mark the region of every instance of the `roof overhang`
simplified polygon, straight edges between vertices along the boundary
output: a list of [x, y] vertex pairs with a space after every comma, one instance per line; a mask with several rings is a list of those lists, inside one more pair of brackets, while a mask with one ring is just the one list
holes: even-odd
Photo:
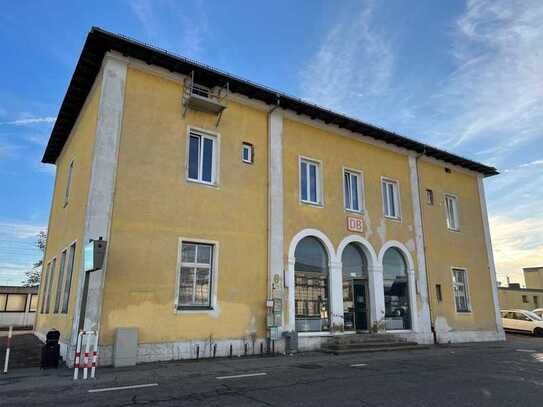
[[270, 105], [278, 105], [282, 108], [320, 120], [327, 124], [332, 124], [344, 129], [454, 165], [488, 176], [497, 175], [498, 171], [494, 168], [459, 156], [341, 114], [251, 82], [220, 71], [216, 69], [153, 47], [126, 37], [108, 32], [94, 26], [88, 35], [58, 115], [43, 157], [41, 162], [54, 164], [67, 140], [101, 67], [103, 58], [108, 51], [115, 51], [123, 55], [185, 75], [189, 75], [194, 71], [198, 83], [208, 87], [229, 85], [229, 90]]

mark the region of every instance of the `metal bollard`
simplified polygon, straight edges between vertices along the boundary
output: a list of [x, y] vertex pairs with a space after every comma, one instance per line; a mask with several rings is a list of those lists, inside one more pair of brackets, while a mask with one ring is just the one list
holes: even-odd
[[232, 357], [233, 353], [232, 343], [231, 345], [230, 343], [229, 357]]
[[213, 358], [217, 357], [216, 356], [216, 352], [217, 346], [215, 343], [213, 346]]
[[260, 342], [260, 356], [263, 356], [263, 342]]
[[247, 349], [247, 345], [245, 342], [244, 347], [244, 356], [247, 356], [248, 348]]
[[3, 372], [5, 375], [8, 371], [8, 366], [10, 354], [10, 344], [12, 336], [13, 327], [10, 324], [7, 340], [7, 346], [5, 356], [4, 368]]
[[196, 360], [200, 359], [199, 358], [199, 352], [200, 348], [198, 344], [196, 347]]

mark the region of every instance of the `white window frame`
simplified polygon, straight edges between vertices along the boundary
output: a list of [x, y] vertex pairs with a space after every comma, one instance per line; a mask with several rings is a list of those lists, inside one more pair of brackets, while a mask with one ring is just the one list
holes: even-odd
[[71, 266], [72, 268], [71, 273], [71, 277], [70, 286], [74, 281], [74, 272], [76, 269], [76, 265], [75, 261], [77, 253], [78, 246], [77, 245], [77, 239], [69, 244], [64, 250], [66, 253], [66, 261], [63, 279], [64, 281], [62, 285], [61, 303], [59, 313], [63, 315], [67, 316], [69, 308], [69, 298], [71, 294], [71, 285], [68, 294], [68, 302], [66, 305], [66, 309], [64, 309], [66, 292], [68, 280], [67, 281], [69, 266], [70, 268], [70, 255], [72, 246], [74, 246], [73, 257]]
[[[54, 274], [56, 267], [56, 262], [57, 258], [55, 257], [51, 258], [49, 262], [47, 263], [45, 280], [46, 278], [45, 286], [45, 290], [43, 301], [45, 301], [42, 307], [43, 311], [40, 313], [46, 314], [50, 314], [51, 296], [52, 285], [54, 278]], [[48, 269], [49, 267], [50, 265], [50, 269]]]
[[[190, 126], [187, 128], [186, 147], [185, 172], [185, 177], [188, 182], [196, 183], [211, 186], [217, 186], [219, 182], [219, 170], [218, 172], [220, 161], [219, 159], [220, 155], [220, 134], [218, 133]], [[212, 140], [213, 144], [212, 155], [213, 153], [211, 174], [212, 178], [210, 182], [202, 179], [203, 169], [203, 155], [202, 140], [206, 138]], [[190, 139], [191, 135], [200, 137], [200, 141], [198, 162], [198, 179], [189, 178]]]
[[[452, 293], [454, 300], [455, 312], [460, 315], [470, 314], [472, 311], [470, 290], [469, 287], [469, 276], [467, 268], [454, 266], [451, 267], [452, 289]], [[467, 311], [459, 311], [457, 302], [456, 293], [456, 287], [457, 283], [455, 281], [455, 273], [454, 275], [455, 270], [462, 271], [464, 272], [465, 278], [464, 288], [466, 299], [467, 307]]]
[[[381, 191], [382, 205], [384, 218], [397, 221], [401, 221], [402, 212], [401, 210], [401, 206], [400, 185], [398, 180], [386, 177], [381, 177], [381, 186], [380, 184]], [[392, 184], [394, 193], [394, 203], [396, 211], [396, 216], [387, 215], [386, 210], [385, 202], [386, 200], [385, 193], [383, 188], [384, 184]]]
[[[254, 162], [253, 153], [253, 149], [254, 149], [253, 145], [247, 142], [243, 142], [242, 145], [242, 149], [241, 154], [242, 162], [249, 164], [251, 164]], [[248, 159], [244, 159], [245, 153], [244, 155], [245, 151], [248, 151]]]
[[67, 177], [66, 181], [64, 198], [63, 207], [65, 207], [68, 205], [70, 196], [72, 180], [73, 177], [74, 161], [73, 159], [69, 164], [68, 169]]
[[[457, 195], [449, 193], [444, 193], [444, 203], [446, 214], [446, 219], [448, 230], [457, 232], [460, 231], [460, 223], [458, 203], [458, 199]], [[453, 210], [453, 215], [454, 219], [451, 220], [450, 216], [449, 207], [449, 201], [453, 203], [452, 212]], [[454, 220], [454, 226], [452, 224]]]
[[[323, 167], [322, 162], [323, 161], [304, 156], [299, 156], [298, 165], [299, 195], [299, 200], [301, 203], [317, 207], [324, 207], [324, 200], [322, 175]], [[307, 164], [316, 166], [316, 195], [317, 201], [312, 201], [309, 199], [306, 200], [302, 199], [302, 182], [301, 171], [303, 162]], [[308, 198], [310, 197], [309, 178], [309, 170], [308, 168], [307, 181], [307, 194]]]
[[[343, 167], [342, 171], [342, 175], [343, 191], [344, 199], [343, 199], [345, 211], [349, 212], [360, 213], [364, 212], [365, 208], [365, 203], [364, 178], [363, 171], [347, 167]], [[346, 203], [347, 194], [345, 182], [345, 174], [356, 175], [358, 180], [357, 184], [358, 200], [359, 208], [358, 210], [347, 207]]]
[[[176, 278], [174, 304], [174, 314], [186, 314], [197, 313], [212, 314], [216, 312], [217, 306], [217, 300], [219, 268], [219, 256], [220, 246], [218, 241], [186, 237], [178, 237], [178, 255], [175, 274]], [[200, 307], [196, 306], [193, 308], [179, 304], [179, 296], [181, 276], [182, 254], [182, 247], [183, 243], [191, 243], [213, 245], [211, 272], [211, 285], [210, 302], [209, 307]]]
[[66, 266], [66, 262], [68, 258], [68, 251], [66, 248], [61, 251], [57, 280], [57, 283], [55, 296], [54, 300], [53, 313], [57, 314], [61, 311], [63, 289], [65, 276]]

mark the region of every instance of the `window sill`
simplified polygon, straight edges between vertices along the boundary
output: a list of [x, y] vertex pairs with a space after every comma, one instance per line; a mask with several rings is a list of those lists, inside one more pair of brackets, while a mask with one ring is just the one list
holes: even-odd
[[355, 210], [346, 208], [344, 208], [344, 210], [346, 213], [362, 215], [364, 212], [364, 210], [363, 209], [359, 210]]
[[472, 315], [472, 311], [471, 310], [469, 311], [456, 311], [456, 314], [459, 315], [470, 316]]
[[448, 228], [448, 230], [449, 232], [460, 233], [461, 230], [460, 229], [456, 229]]
[[186, 178], [186, 181], [193, 184], [196, 184], [212, 188], [218, 189], [218, 185], [217, 183], [213, 183], [202, 181]]
[[402, 218], [400, 217], [393, 217], [385, 215], [384, 214], [384, 219], [400, 223], [402, 222]]
[[306, 205], [317, 208], [322, 208], [325, 206], [321, 203], [312, 202], [310, 201], [300, 200], [300, 203], [304, 205]]
[[184, 314], [203, 313], [209, 313], [214, 311], [214, 307], [202, 307], [178, 306], [180, 307], [176, 307], [175, 312], [177, 314]]

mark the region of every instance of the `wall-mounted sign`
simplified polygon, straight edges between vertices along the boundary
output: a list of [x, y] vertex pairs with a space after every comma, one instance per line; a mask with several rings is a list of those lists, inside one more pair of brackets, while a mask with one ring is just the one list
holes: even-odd
[[85, 271], [92, 271], [97, 270], [102, 268], [105, 255], [106, 248], [107, 242], [104, 240], [92, 240], [84, 247], [84, 267]]
[[347, 216], [347, 230], [355, 232], [363, 232], [363, 220], [360, 218], [352, 216]]

